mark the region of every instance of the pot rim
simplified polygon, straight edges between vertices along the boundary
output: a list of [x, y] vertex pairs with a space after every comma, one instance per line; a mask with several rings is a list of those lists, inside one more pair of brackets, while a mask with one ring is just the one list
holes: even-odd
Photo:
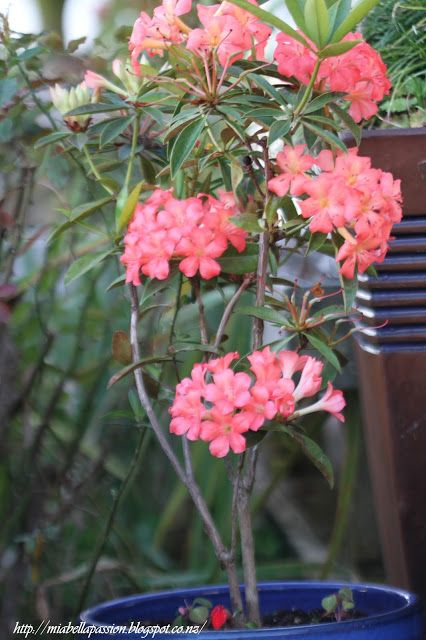
[[[418, 597], [414, 594], [401, 588], [382, 584], [364, 583], [355, 583], [340, 581], [270, 581], [258, 583], [259, 591], [270, 591], [296, 589], [308, 589], [317, 590], [327, 588], [335, 590], [346, 587], [359, 591], [365, 591], [388, 592], [401, 598], [401, 605], [382, 613], [372, 614], [362, 618], [337, 622], [323, 623], [319, 625], [303, 625], [280, 627], [265, 627], [260, 629], [272, 635], [280, 633], [284, 630], [296, 630], [301, 632], [317, 628], [324, 631], [331, 630], [337, 627], [343, 631], [348, 626], [361, 623], [365, 626], [374, 626], [385, 623], [390, 623], [395, 618], [400, 619], [422, 609], [421, 603]], [[187, 592], [192, 597], [207, 597], [213, 592], [227, 591], [229, 587], [225, 584], [198, 587], [178, 588], [132, 595], [112, 600], [91, 607], [80, 613], [80, 620], [86, 624], [102, 626], [109, 623], [96, 619], [99, 613], [121, 605], [128, 607], [137, 603], [137, 601], [145, 602], [159, 598], [164, 598], [181, 593], [183, 598]], [[225, 632], [229, 637], [241, 635], [241, 629], [232, 629]], [[258, 633], [259, 629], [244, 629], [245, 636], [250, 637]], [[225, 631], [214, 631], [210, 630], [202, 633], [215, 634], [223, 634]], [[244, 593], [244, 585], [240, 584], [240, 588]]]

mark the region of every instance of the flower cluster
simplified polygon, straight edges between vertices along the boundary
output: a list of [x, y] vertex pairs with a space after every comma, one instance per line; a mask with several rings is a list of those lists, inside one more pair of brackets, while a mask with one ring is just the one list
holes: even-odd
[[[325, 59], [321, 64], [315, 84], [315, 88], [323, 93], [327, 91], [343, 92], [347, 94], [344, 99], [350, 102], [349, 113], [356, 122], [372, 117], [378, 110], [377, 103], [390, 92], [391, 84], [386, 75], [386, 66], [378, 52], [365, 42], [360, 42], [347, 52], [343, 54]], [[279, 72], [286, 77], [293, 77], [303, 84], [308, 84], [311, 78], [318, 58], [315, 52], [315, 46], [312, 42], [312, 51], [286, 34], [281, 33], [277, 37], [277, 46], [274, 53], [274, 57], [277, 62]], [[362, 39], [362, 35], [358, 33], [350, 33], [342, 41]]]
[[305, 145], [298, 145], [294, 147], [287, 146], [277, 157], [277, 162], [282, 173], [268, 182], [269, 189], [281, 197], [289, 193], [295, 196], [305, 196], [299, 202], [302, 217], [310, 219], [310, 230], [327, 234], [337, 230], [345, 240], [337, 255], [337, 260], [342, 263], [340, 270], [343, 275], [353, 279], [356, 267], [361, 274], [374, 262], [381, 262], [385, 257], [393, 224], [399, 222], [402, 218], [400, 180], [394, 180], [392, 174], [371, 167], [371, 158], [359, 156], [356, 148], [340, 154], [334, 159], [332, 152], [325, 149], [315, 158], [305, 153]]
[[[183, 379], [176, 387], [176, 395], [170, 411], [172, 418], [169, 431], [177, 435], [185, 435], [191, 441], [199, 439], [210, 443], [210, 452], [217, 457], [225, 457], [230, 449], [235, 453], [242, 453], [246, 448], [246, 440], [243, 434], [249, 431], [258, 431], [266, 421], [274, 419], [277, 415], [289, 420], [319, 410], [328, 411], [343, 422], [341, 411], [345, 405], [343, 394], [329, 383], [325, 394], [315, 403], [296, 410], [296, 405], [304, 398], [310, 398], [318, 393], [322, 385], [322, 362], [310, 356], [301, 356], [292, 351], [272, 352], [268, 346], [261, 351], [256, 351], [247, 357], [251, 373], [235, 372], [229, 365], [240, 356], [237, 352], [230, 352], [223, 357], [194, 365], [190, 378]], [[295, 374], [300, 374], [298, 382], [293, 381]]]
[[218, 275], [221, 269], [216, 259], [226, 251], [229, 242], [240, 252], [244, 250], [246, 245], [246, 232], [232, 223], [230, 217], [239, 214], [232, 194], [227, 192], [220, 192], [218, 199], [211, 196], [201, 197], [193, 197], [181, 200], [174, 198], [171, 190], [156, 189], [143, 204], [138, 204], [125, 236], [125, 251], [120, 260], [126, 267], [126, 282], [140, 285], [140, 272], [149, 277], [163, 280], [168, 277], [172, 258], [179, 260], [179, 270], [188, 277], [193, 277], [198, 271], [203, 279], [210, 279]]
[[[197, 12], [202, 27], [191, 30], [179, 17], [190, 12], [192, 4], [191, 0], [163, 0], [162, 5], [155, 9], [152, 18], [143, 11], [135, 23], [129, 44], [133, 68], [136, 73], [140, 73], [139, 57], [144, 50], [149, 55], [160, 55], [171, 45], [186, 42], [187, 48], [202, 57], [208, 57], [215, 51], [220, 63], [225, 66], [238, 59], [242, 58], [246, 52], [254, 49], [258, 59], [263, 59], [265, 45], [271, 33], [271, 29], [262, 23], [250, 13], [226, 1], [215, 5], [197, 5]], [[250, 0], [254, 5], [257, 0]]]

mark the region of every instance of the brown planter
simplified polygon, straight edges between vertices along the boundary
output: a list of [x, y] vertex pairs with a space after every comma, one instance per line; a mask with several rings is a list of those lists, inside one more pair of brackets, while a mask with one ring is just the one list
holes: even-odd
[[[361, 276], [357, 307], [364, 315], [363, 323], [366, 331], [358, 341], [357, 353], [367, 446], [379, 527], [388, 579], [391, 583], [414, 590], [426, 601], [426, 129], [401, 129], [365, 132], [361, 146], [361, 155], [371, 156], [373, 166], [389, 171], [401, 179], [404, 199], [404, 220], [394, 228], [394, 237], [387, 258], [378, 268], [378, 277]], [[379, 329], [375, 328], [386, 320], [388, 325]]]

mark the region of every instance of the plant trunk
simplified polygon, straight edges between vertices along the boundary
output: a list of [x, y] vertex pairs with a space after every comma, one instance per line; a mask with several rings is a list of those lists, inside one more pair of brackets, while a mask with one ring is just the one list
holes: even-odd
[[238, 507], [243, 567], [248, 621], [257, 626], [261, 625], [258, 593], [257, 586], [255, 558], [255, 550], [250, 505], [250, 497], [251, 491], [243, 486], [240, 489]]

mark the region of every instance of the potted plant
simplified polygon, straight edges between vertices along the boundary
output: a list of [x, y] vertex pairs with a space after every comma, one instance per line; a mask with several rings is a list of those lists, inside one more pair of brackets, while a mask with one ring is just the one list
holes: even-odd
[[[347, 127], [359, 140], [359, 122], [372, 114], [390, 86], [381, 57], [353, 30], [375, 1], [364, 0], [351, 10], [349, 2], [316, 0], [288, 3], [298, 31], [248, 0], [197, 6], [199, 24], [192, 29], [185, 19], [193, 4], [187, 0], [164, 0], [151, 17], [142, 11], [129, 40], [130, 64], [113, 61], [114, 81], [88, 70], [83, 84], [69, 90], [57, 86], [51, 94], [68, 128], [40, 140], [39, 145], [54, 144], [66, 151], [80, 152], [90, 177], [106, 191], [103, 198], [79, 206], [54, 233], [55, 237], [87, 219], [101, 208], [114, 206], [115, 218], [109, 225], [111, 247], [75, 260], [65, 277], [68, 283], [117, 254], [126, 272], [109, 286], [128, 286], [130, 334], [120, 331], [114, 337], [115, 357], [127, 365], [111, 378], [110, 385], [133, 373], [139, 404], [133, 407], [141, 427], [141, 443], [149, 427], [193, 502], [227, 579], [227, 586], [155, 594], [111, 602], [82, 613], [79, 631], [83, 637], [141, 637], [141, 633], [167, 636], [167, 625], [175, 625], [174, 634], [196, 624], [198, 631], [214, 628], [219, 637], [334, 637], [420, 639], [422, 632], [420, 605], [414, 596], [396, 589], [368, 585], [271, 583], [258, 585], [250, 506], [259, 448], [272, 432], [297, 443], [332, 485], [333, 468], [322, 450], [306, 433], [304, 416], [324, 410], [343, 422], [344, 396], [332, 383], [343, 362], [338, 346], [354, 329], [338, 333], [339, 326], [350, 319], [357, 284], [356, 275], [385, 258], [392, 227], [401, 220], [400, 184], [391, 174], [373, 167], [369, 158], [347, 149], [338, 134]], [[225, 542], [203, 496], [192, 463], [191, 442], [204, 441], [213, 456], [223, 459], [232, 489], [231, 538]], [[276, 275], [280, 261], [292, 252], [319, 252], [336, 257], [341, 283], [334, 304], [325, 303], [321, 284], [307, 291]], [[166, 350], [144, 354], [140, 344], [140, 320], [155, 293], [171, 290], [173, 310]], [[252, 346], [248, 354], [237, 353], [230, 343], [226, 328], [233, 313], [252, 321]], [[199, 343], [189, 343], [176, 335], [176, 318], [189, 303], [198, 305]], [[217, 288], [223, 292], [223, 313], [216, 324], [206, 313], [206, 293]], [[272, 344], [264, 344], [264, 322], [278, 326], [287, 333]], [[273, 27], [279, 30], [272, 63], [266, 60], [264, 51]], [[239, 586], [237, 566], [240, 548], [245, 586]], [[118, 154], [118, 162], [101, 164], [101, 153]], [[281, 284], [292, 287], [291, 295], [278, 292]], [[242, 295], [251, 296], [252, 304], [242, 304]], [[113, 171], [125, 164], [124, 176]]]

